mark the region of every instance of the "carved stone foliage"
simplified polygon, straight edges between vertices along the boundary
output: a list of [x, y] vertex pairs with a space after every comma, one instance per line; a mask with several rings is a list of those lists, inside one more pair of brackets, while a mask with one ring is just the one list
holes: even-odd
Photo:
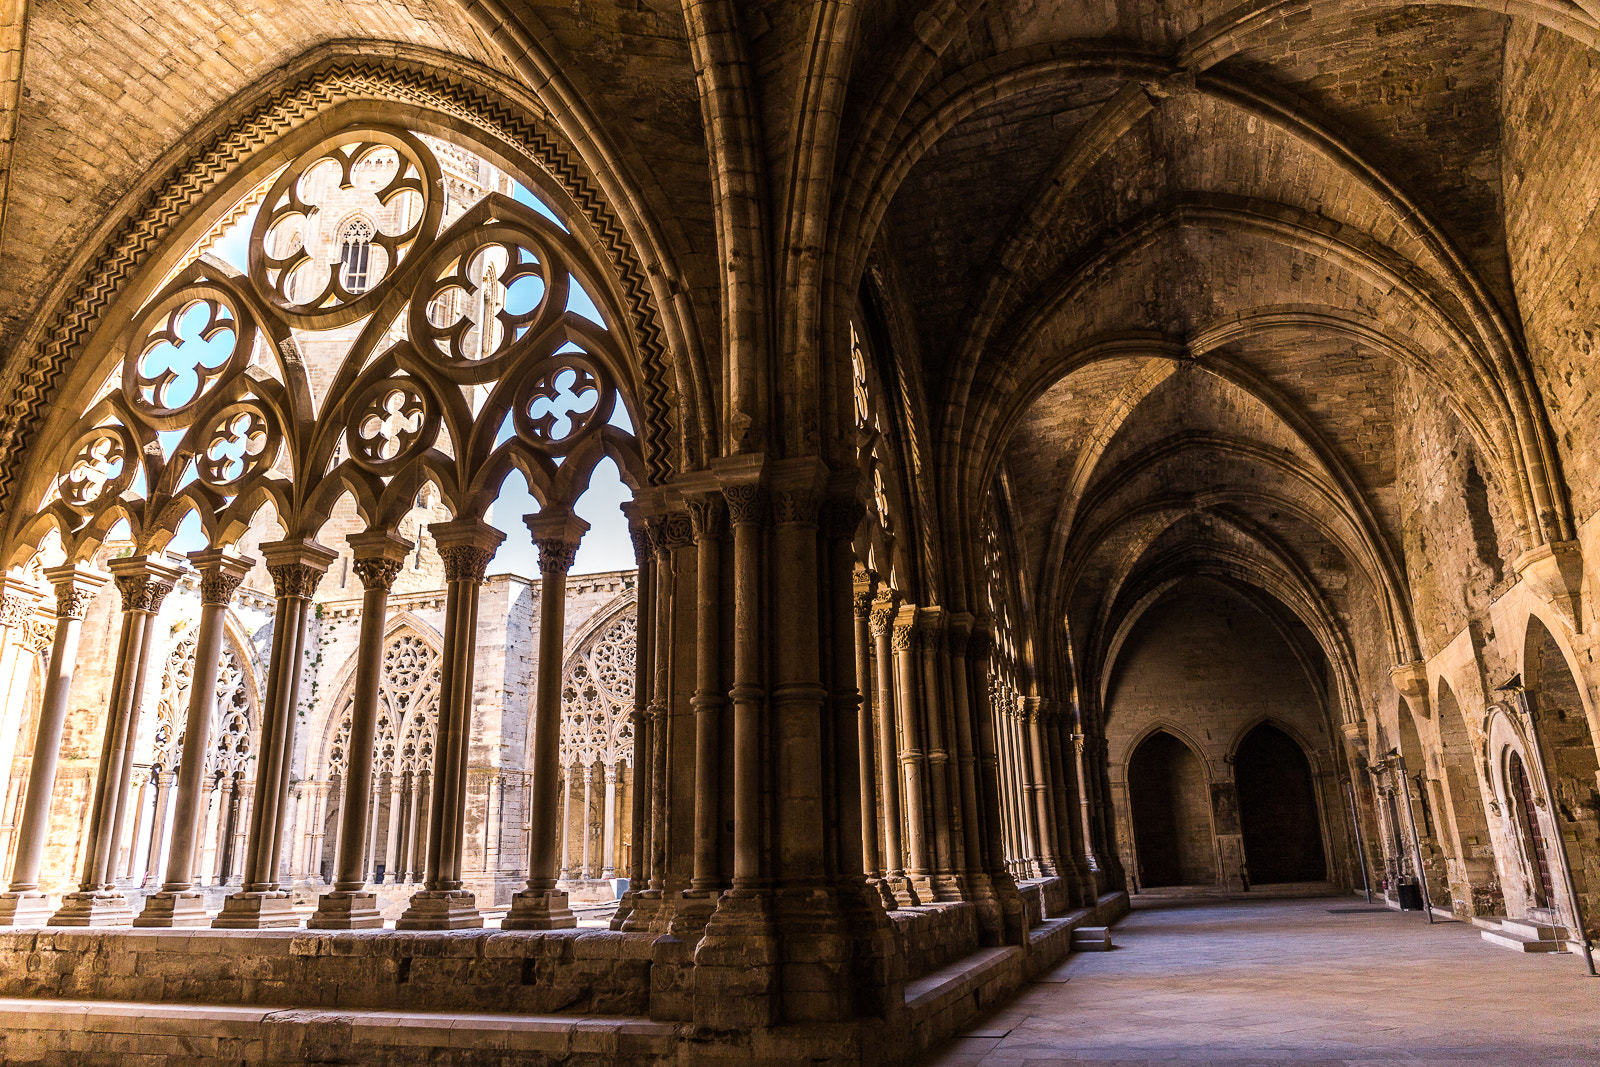
[[592, 640], [570, 657], [564, 671], [561, 693], [562, 706], [561, 765], [601, 763], [609, 768], [628, 761], [632, 755], [633, 730], [630, 718], [633, 707], [637, 629], [637, 615], [631, 607], [599, 631]]
[[[374, 775], [426, 773], [431, 767], [437, 731], [441, 667], [440, 653], [413, 631], [403, 629], [391, 636], [384, 649], [373, 760]], [[353, 691], [344, 697], [336, 730], [327, 754], [327, 775], [346, 775], [354, 697]]]
[[[205, 777], [231, 777], [245, 770], [254, 759], [256, 718], [244, 660], [231, 643], [225, 643], [219, 663], [210, 728], [210, 744], [204, 767]], [[166, 772], [175, 772], [182, 757], [187, 719], [196, 665], [195, 651], [198, 632], [191, 630], [182, 635], [169, 652], [163, 672], [161, 693], [157, 705], [157, 720], [151, 764]]]
[[[635, 379], [627, 343], [606, 324], [624, 319], [588, 249], [547, 211], [492, 190], [467, 209], [447, 207], [437, 142], [403, 128], [364, 123], [330, 131], [270, 179], [248, 238], [248, 270], [241, 278], [210, 257], [193, 260], [142, 308], [117, 341], [122, 363], [78, 422], [43, 509], [71, 543], [95, 544], [119, 517], [127, 517], [136, 544], [150, 544], [193, 508], [215, 534], [238, 529], [269, 501], [286, 530], [315, 529], [345, 490], [362, 501], [376, 524], [398, 522], [424, 481], [439, 485], [455, 515], [482, 514], [509, 468], [517, 467], [546, 501], [587, 483], [577, 475], [610, 453], [642, 472], [638, 443], [621, 411], [622, 385]], [[319, 373], [308, 372], [306, 351], [316, 351]]]

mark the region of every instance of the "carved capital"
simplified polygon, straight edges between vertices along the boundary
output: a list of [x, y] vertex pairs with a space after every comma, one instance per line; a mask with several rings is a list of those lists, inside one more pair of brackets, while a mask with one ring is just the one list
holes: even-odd
[[894, 624], [896, 611], [892, 603], [885, 605], [882, 600], [876, 600], [871, 613], [871, 631], [875, 637], [881, 637], [889, 634]]
[[24, 621], [19, 640], [23, 647], [36, 654], [43, 651], [50, 646], [55, 637], [56, 626], [37, 618]]
[[712, 494], [690, 498], [687, 503], [689, 517], [695, 541], [717, 540], [722, 537], [726, 525], [727, 509], [722, 499]]
[[475, 544], [459, 543], [447, 545], [441, 544], [438, 548], [444, 566], [446, 581], [482, 582], [488, 566], [494, 555], [494, 549]]
[[728, 507], [731, 522], [734, 526], [745, 525], [762, 525], [768, 518], [768, 494], [762, 486], [754, 483], [727, 485], [722, 491]]
[[633, 547], [635, 557], [636, 567], [642, 568], [649, 559], [651, 552], [651, 541], [647, 523], [629, 523], [629, 534]]
[[694, 539], [694, 528], [687, 513], [680, 511], [674, 511], [651, 521], [653, 539], [658, 553], [667, 553], [690, 545]]
[[809, 488], [783, 489], [774, 493], [772, 499], [773, 522], [780, 525], [813, 525], [817, 523], [819, 502], [817, 493]]
[[244, 575], [218, 571], [202, 573], [200, 584], [202, 603], [208, 605], [226, 605], [230, 603], [235, 592], [243, 580]]
[[574, 563], [579, 546], [578, 542], [555, 538], [541, 538], [534, 542], [539, 554], [539, 564], [542, 575], [548, 576], [565, 575]]
[[870, 618], [874, 602], [874, 598], [871, 591], [858, 591], [853, 594], [853, 609], [855, 618]]
[[115, 581], [122, 600], [123, 611], [158, 612], [167, 595], [172, 590], [172, 585], [152, 575], [144, 573], [126, 573], [115, 576]]
[[268, 569], [274, 583], [275, 594], [280, 599], [292, 598], [310, 600], [326, 570], [315, 565], [302, 562], [285, 562], [269, 565]]
[[915, 620], [902, 620], [893, 630], [891, 639], [893, 649], [897, 652], [913, 651], [919, 647], [922, 630], [921, 625]]
[[32, 616], [33, 601], [29, 598], [13, 594], [4, 594], [0, 599], [0, 628], [20, 628], [26, 619]]
[[381, 590], [386, 593], [391, 589], [403, 565], [401, 560], [380, 557], [376, 558], [358, 558], [353, 561], [353, 570], [363, 583], [363, 588], [367, 590]]

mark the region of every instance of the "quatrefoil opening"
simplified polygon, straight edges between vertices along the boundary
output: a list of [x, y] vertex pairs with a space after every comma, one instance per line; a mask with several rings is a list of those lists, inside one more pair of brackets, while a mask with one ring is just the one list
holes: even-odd
[[530, 376], [518, 393], [513, 411], [515, 429], [522, 439], [549, 454], [560, 456], [568, 454], [586, 437], [609, 419], [616, 401], [616, 393], [608, 375], [595, 362], [573, 353], [563, 353], [546, 361], [542, 372]]
[[352, 459], [362, 467], [380, 476], [392, 474], [436, 439], [440, 421], [439, 408], [414, 378], [390, 377], [372, 382], [361, 391], [352, 407], [346, 433]]
[[82, 435], [67, 450], [69, 459], [58, 480], [58, 491], [62, 500], [70, 507], [84, 514], [92, 512], [100, 503], [119, 497], [132, 482], [137, 471], [140, 453], [128, 429], [118, 425], [96, 427]]
[[204, 445], [196, 460], [196, 474], [205, 483], [221, 490], [235, 486], [272, 464], [278, 451], [279, 437], [267, 412], [255, 403], [241, 402], [229, 406], [214, 419], [204, 439]]
[[254, 322], [222, 288], [202, 283], [185, 287], [146, 312], [135, 324], [124, 360], [122, 383], [124, 397], [134, 408], [166, 430], [182, 426], [181, 417], [225, 380], [233, 377], [248, 364], [255, 338]]
[[251, 281], [261, 296], [308, 327], [326, 328], [352, 322], [370, 311], [405, 258], [437, 235], [442, 212], [441, 173], [432, 152], [416, 136], [399, 129], [368, 127], [343, 131], [306, 151], [284, 171], [268, 192], [251, 232], [249, 255]]

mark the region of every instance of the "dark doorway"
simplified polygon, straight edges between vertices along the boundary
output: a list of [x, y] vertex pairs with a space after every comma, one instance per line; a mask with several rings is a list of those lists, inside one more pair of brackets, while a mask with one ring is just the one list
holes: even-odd
[[1159, 731], [1141, 742], [1129, 763], [1129, 790], [1141, 886], [1208, 885], [1216, 883], [1215, 853], [1211, 826], [1209, 793], [1203, 766], [1190, 748], [1171, 734]]
[[1252, 730], [1241, 743], [1234, 759], [1247, 867], [1251, 884], [1321, 881], [1328, 876], [1310, 765], [1298, 743], [1278, 728], [1265, 723]]
[[1515, 821], [1522, 839], [1523, 849], [1536, 868], [1537, 882], [1533, 887], [1536, 907], [1550, 907], [1554, 896], [1553, 882], [1544, 837], [1535, 814], [1532, 800], [1533, 792], [1525, 767], [1519, 754], [1513, 750], [1508, 757], [1508, 779], [1513, 791], [1513, 804]]

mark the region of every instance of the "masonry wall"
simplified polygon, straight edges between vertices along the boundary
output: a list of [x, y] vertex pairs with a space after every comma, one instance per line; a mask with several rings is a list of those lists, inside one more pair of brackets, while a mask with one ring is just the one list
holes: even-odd
[[[1231, 758], [1240, 738], [1257, 723], [1268, 719], [1306, 745], [1321, 809], [1326, 854], [1335, 862], [1343, 855], [1345, 834], [1333, 746], [1322, 705], [1299, 660], [1269, 619], [1226, 587], [1204, 580], [1191, 582], [1150, 609], [1131, 632], [1122, 649], [1106, 698], [1106, 728], [1119, 851], [1128, 870], [1136, 870], [1128, 763], [1139, 742], [1156, 729], [1165, 729], [1189, 743], [1203, 762], [1210, 796], [1218, 886], [1243, 889], [1243, 844]], [[1330, 877], [1337, 879], [1343, 863], [1330, 862]]]

